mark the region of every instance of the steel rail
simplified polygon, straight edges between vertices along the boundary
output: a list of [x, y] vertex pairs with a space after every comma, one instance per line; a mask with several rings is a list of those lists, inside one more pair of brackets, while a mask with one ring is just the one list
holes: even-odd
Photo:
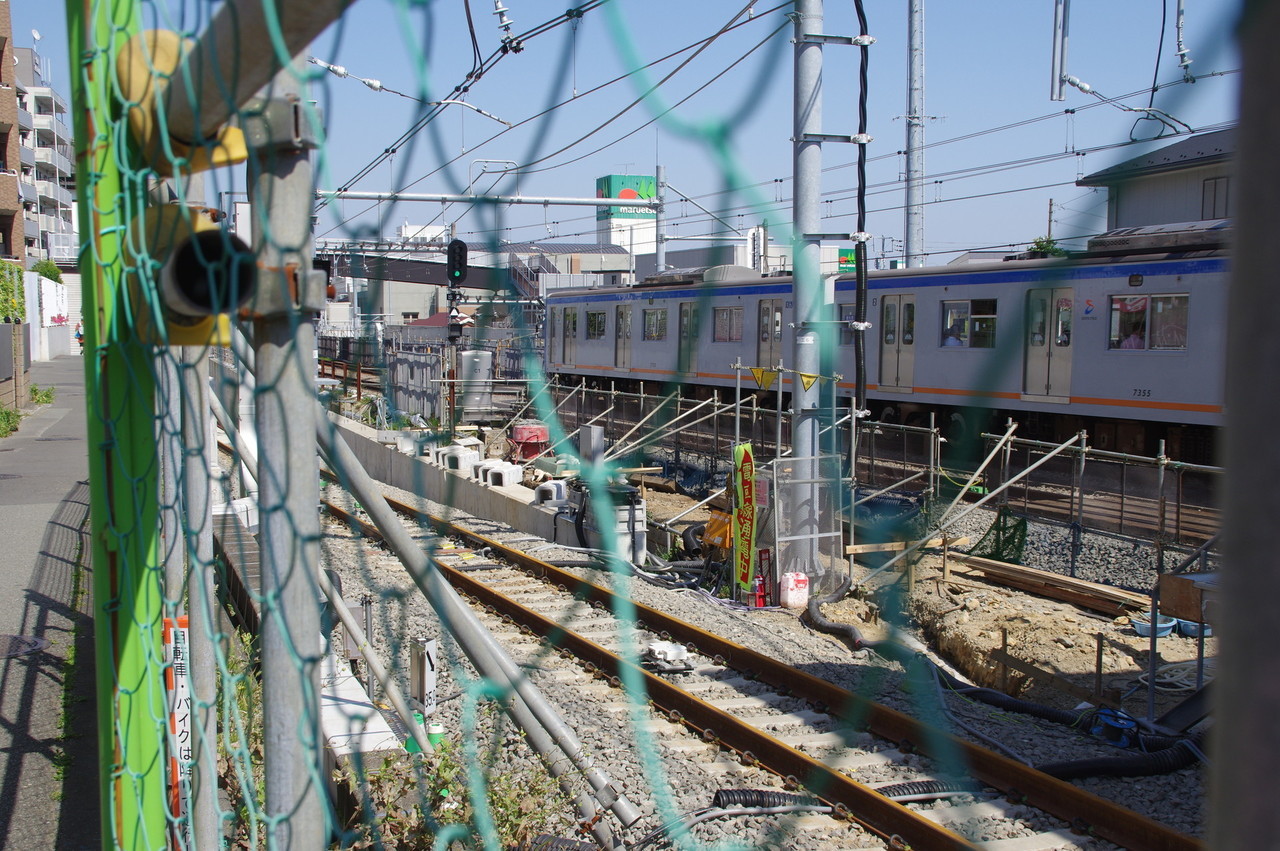
[[[435, 560], [437, 568], [462, 594], [563, 648], [620, 686], [625, 668], [631, 671], [645, 683], [642, 693], [628, 695], [634, 700], [655, 705], [672, 720], [692, 728], [706, 740], [722, 745], [742, 755], [744, 762], [766, 768], [836, 807], [837, 813], [852, 819], [886, 840], [899, 837], [910, 847], [975, 851], [981, 847], [866, 786], [639, 667], [551, 619], [530, 610], [465, 573]], [[360, 530], [361, 534], [380, 541], [379, 531], [347, 511], [325, 502], [325, 510], [335, 518]], [[493, 541], [484, 545], [501, 547], [504, 555], [515, 552]], [[389, 500], [398, 512], [402, 507]]]
[[[960, 753], [973, 776], [1013, 800], [1024, 802], [1068, 822], [1074, 830], [1138, 851], [1204, 851], [1203, 843], [1135, 812], [992, 751], [929, 726], [913, 718], [653, 608], [634, 601], [638, 621], [657, 634], [685, 644], [775, 688], [812, 703], [857, 729], [865, 729], [935, 759], [944, 753]], [[563, 586], [579, 598], [616, 611], [615, 593], [495, 540], [450, 523], [385, 496], [392, 509], [444, 535], [460, 537], [476, 548], [488, 547], [506, 559], [546, 581]], [[461, 586], [484, 588], [467, 575], [442, 564], [442, 569]], [[828, 791], [815, 793], [837, 805]], [[692, 719], [679, 704], [674, 711]], [[706, 722], [725, 741], [712, 720]], [[858, 819], [858, 812], [849, 807], [850, 814]], [[377, 538], [376, 528], [367, 532]], [[949, 847], [924, 844], [920, 847]]]

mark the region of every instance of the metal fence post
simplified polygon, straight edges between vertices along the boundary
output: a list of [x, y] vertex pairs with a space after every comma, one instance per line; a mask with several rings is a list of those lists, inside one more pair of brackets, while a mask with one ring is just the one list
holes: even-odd
[[155, 465], [154, 386], [149, 350], [132, 334], [122, 290], [126, 234], [131, 212], [145, 206], [145, 187], [127, 170], [138, 154], [126, 134], [117, 133], [110, 116], [118, 114], [112, 62], [118, 49], [138, 31], [140, 19], [133, 2], [92, 5], [66, 0], [75, 135], [80, 228], [85, 243], [80, 255], [85, 323], [87, 419], [90, 485], [99, 743], [101, 811], [104, 817], [104, 842], [131, 848], [160, 848], [166, 843], [165, 711], [160, 660], [163, 595], [157, 576], [158, 485]]
[[216, 655], [215, 642], [217, 635], [211, 499], [212, 478], [210, 474], [208, 376], [207, 352], [204, 348], [186, 347], [181, 348], [181, 430], [184, 452], [182, 474], [189, 570], [187, 588], [188, 639], [195, 748], [190, 793], [190, 836], [193, 849], [218, 848], [220, 830], [218, 811], [218, 764]]
[[254, 247], [263, 275], [252, 308], [254, 316], [253, 341], [258, 395], [255, 415], [258, 439], [262, 615], [261, 640], [267, 817], [272, 819], [270, 845], [277, 848], [310, 849], [323, 847], [329, 838], [331, 816], [325, 802], [319, 718], [319, 591], [315, 580], [319, 560], [318, 471], [312, 429], [316, 408], [314, 330], [303, 311], [323, 306], [323, 287], [317, 287], [311, 273], [313, 179], [309, 153], [314, 144], [300, 94], [301, 62], [295, 60], [294, 67], [280, 70], [258, 103], [246, 110], [245, 130], [250, 149], [249, 174], [250, 198], [255, 214]]

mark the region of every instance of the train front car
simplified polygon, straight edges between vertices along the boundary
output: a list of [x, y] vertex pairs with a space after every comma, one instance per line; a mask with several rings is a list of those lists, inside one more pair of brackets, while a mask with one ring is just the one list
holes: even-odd
[[[1019, 436], [1059, 442], [1084, 429], [1094, 448], [1153, 456], [1164, 439], [1167, 451], [1183, 460], [1211, 464], [1215, 430], [1222, 425], [1225, 370], [1225, 321], [1228, 261], [1221, 247], [1223, 229], [1197, 224], [1104, 235], [1091, 243], [1092, 253], [1068, 259], [1020, 259], [978, 266], [942, 267], [873, 273], [869, 283], [868, 392], [873, 418], [926, 426], [931, 412], [940, 426], [954, 433], [999, 429], [1007, 417], [1019, 421]], [[854, 282], [843, 278], [836, 283], [837, 312], [844, 319], [852, 312]], [[845, 333], [841, 357], [845, 375], [853, 374], [851, 335]]]

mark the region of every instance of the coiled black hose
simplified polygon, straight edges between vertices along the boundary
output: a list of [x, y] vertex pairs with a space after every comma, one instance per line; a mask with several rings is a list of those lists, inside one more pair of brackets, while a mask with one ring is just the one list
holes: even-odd
[[713, 796], [712, 807], [720, 809], [743, 808], [779, 807], [799, 805], [809, 805], [822, 804], [819, 800], [811, 796], [763, 789], [720, 789]]
[[926, 800], [960, 794], [974, 794], [981, 790], [980, 785], [972, 781], [962, 780], [936, 780], [910, 781], [879, 787], [875, 791], [879, 794], [896, 801], [919, 800]]
[[1201, 758], [1198, 749], [1190, 741], [1183, 740], [1172, 746], [1155, 752], [1126, 754], [1122, 756], [1095, 758], [1047, 764], [1037, 767], [1038, 771], [1062, 780], [1069, 780], [1096, 777], [1132, 777], [1151, 776], [1171, 773], [1194, 764]]
[[1017, 712], [1072, 727], [1084, 727], [1092, 717], [1094, 710], [1090, 709], [1080, 711], [1062, 710], [1033, 703], [1016, 698], [994, 689], [976, 687], [960, 681], [944, 670], [937, 669], [946, 687], [964, 696], [1007, 711]]
[[842, 599], [849, 589], [851, 581], [846, 575], [833, 593], [822, 597], [810, 597], [806, 609], [805, 618], [816, 630], [839, 636], [851, 645], [852, 649], [858, 650], [875, 642], [869, 643], [856, 627], [850, 624], [837, 623], [826, 618], [821, 611], [821, 605]]

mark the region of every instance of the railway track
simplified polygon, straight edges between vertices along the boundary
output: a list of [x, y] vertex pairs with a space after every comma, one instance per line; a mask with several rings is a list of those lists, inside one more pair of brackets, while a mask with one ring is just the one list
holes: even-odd
[[[1123, 808], [847, 690], [814, 675], [655, 609], [626, 599], [611, 590], [492, 538], [451, 524], [389, 499], [388, 503], [417, 531], [427, 530], [459, 542], [452, 551], [438, 549], [435, 564], [451, 584], [485, 610], [490, 625], [523, 666], [543, 672], [559, 654], [572, 654], [577, 664], [556, 662], [542, 686], [578, 705], [588, 694], [599, 701], [595, 710], [577, 710], [586, 724], [641, 727], [656, 739], [669, 775], [707, 777], [707, 798], [721, 784], [741, 789], [747, 783], [805, 791], [832, 808], [834, 816], [807, 816], [789, 825], [817, 847], [1048, 849], [1110, 847], [1181, 849], [1199, 848], [1197, 841]], [[640, 650], [654, 642], [670, 642], [669, 655], [689, 654], [679, 670], [657, 671], [636, 663]], [[342, 526], [376, 542], [381, 535], [336, 498], [324, 508]], [[898, 792], [922, 794], [927, 803], [901, 803], [878, 788], [906, 783]], [[962, 797], [929, 791], [938, 781], [962, 781]], [[963, 778], [942, 765], [964, 765]]]

